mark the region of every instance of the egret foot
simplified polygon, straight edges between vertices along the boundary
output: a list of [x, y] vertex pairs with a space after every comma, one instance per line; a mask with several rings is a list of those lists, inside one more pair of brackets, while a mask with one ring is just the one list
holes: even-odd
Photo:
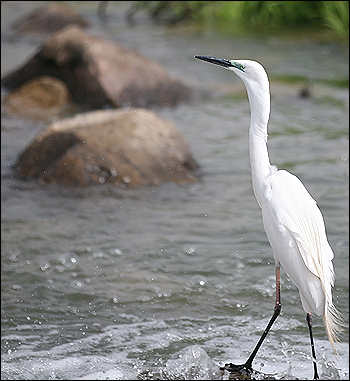
[[247, 379], [251, 379], [251, 376], [253, 372], [253, 369], [245, 364], [238, 365], [230, 363], [224, 365], [224, 367], [220, 367], [220, 370], [224, 371], [226, 370], [230, 373], [229, 378], [230, 379], [242, 380]]
[[223, 376], [225, 370], [229, 372], [229, 380], [274, 380], [281, 379], [275, 374], [266, 374], [255, 370], [247, 363], [239, 365], [228, 363], [224, 367], [220, 367]]

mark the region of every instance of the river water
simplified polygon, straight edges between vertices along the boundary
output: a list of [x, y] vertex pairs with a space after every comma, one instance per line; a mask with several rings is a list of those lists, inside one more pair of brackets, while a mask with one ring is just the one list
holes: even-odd
[[[324, 216], [329, 241], [335, 253], [336, 284], [333, 291], [334, 301], [348, 326], [349, 304], [348, 259], [349, 250], [348, 199], [349, 163], [348, 157], [349, 105], [348, 89], [334, 84], [348, 78], [348, 47], [330, 40], [318, 40], [303, 36], [296, 38], [244, 36], [229, 36], [189, 27], [170, 28], [152, 25], [141, 14], [135, 26], [128, 26], [124, 19], [125, 3], [116, 1], [107, 8], [108, 19], [103, 24], [96, 15], [97, 2], [69, 2], [93, 24], [87, 32], [118, 42], [159, 62], [173, 75], [192, 86], [214, 92], [217, 96], [173, 108], [155, 109], [157, 114], [174, 122], [188, 140], [194, 156], [201, 166], [201, 178], [197, 184], [185, 186], [171, 184], [135, 189], [122, 189], [107, 185], [84, 188], [66, 188], [21, 181], [12, 177], [10, 168], [20, 153], [46, 124], [2, 115], [1, 146], [1, 276], [2, 290], [1, 333], [1, 379], [212, 379], [219, 376], [209, 371], [210, 366], [245, 362], [273, 312], [275, 293], [275, 270], [271, 250], [262, 226], [261, 213], [252, 192], [248, 152], [249, 105], [243, 84], [230, 72], [194, 59], [194, 55], [210, 55], [228, 58], [250, 58], [263, 63], [271, 79], [271, 113], [268, 144], [272, 163], [297, 175], [317, 201]], [[297, 289], [282, 270], [282, 312], [253, 363], [253, 369], [287, 378], [311, 379], [313, 375], [307, 326]], [[38, 35], [17, 37], [9, 30], [9, 23], [37, 7], [43, 2], [1, 2], [1, 76], [25, 62], [38, 48], [44, 37]], [[323, 379], [349, 379], [348, 329], [342, 333], [336, 358], [327, 339], [321, 316], [313, 320], [319, 370]], [[275, 80], [283, 75], [303, 77], [312, 92], [307, 100], [297, 96], [303, 83], [288, 83]]]

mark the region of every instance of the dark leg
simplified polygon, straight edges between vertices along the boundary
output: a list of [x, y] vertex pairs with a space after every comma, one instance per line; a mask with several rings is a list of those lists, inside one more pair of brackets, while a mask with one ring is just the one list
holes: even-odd
[[312, 318], [311, 313], [307, 313], [306, 318], [308, 325], [310, 335], [311, 347], [313, 360], [314, 370], [314, 379], [316, 380], [320, 379], [319, 378], [317, 370], [316, 357], [314, 345], [312, 330]]
[[252, 363], [259, 349], [267, 335], [271, 327], [276, 319], [280, 313], [281, 309], [280, 287], [280, 267], [276, 267], [276, 300], [273, 314], [264, 332], [253, 351], [246, 362], [245, 365], [248, 369], [252, 367]]
[[280, 284], [280, 267], [276, 267], [276, 300], [273, 314], [268, 324], [256, 346], [251, 354], [245, 364], [241, 365], [227, 364], [226, 363], [224, 368], [222, 368], [232, 372], [235, 371], [239, 371], [243, 369], [248, 370], [250, 373], [252, 370], [252, 363], [258, 351], [266, 337], [271, 327], [276, 319], [280, 313], [281, 309]]

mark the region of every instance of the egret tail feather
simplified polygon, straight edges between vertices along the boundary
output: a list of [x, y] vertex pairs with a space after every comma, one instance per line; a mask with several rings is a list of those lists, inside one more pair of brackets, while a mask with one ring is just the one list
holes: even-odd
[[331, 301], [327, 306], [324, 314], [323, 319], [327, 335], [330, 342], [332, 346], [334, 354], [339, 355], [335, 347], [335, 342], [340, 342], [339, 335], [342, 331], [344, 325], [342, 317], [340, 313], [333, 304]]

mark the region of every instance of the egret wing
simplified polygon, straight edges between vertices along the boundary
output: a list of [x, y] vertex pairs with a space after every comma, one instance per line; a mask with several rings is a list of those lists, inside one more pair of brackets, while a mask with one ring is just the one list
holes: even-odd
[[333, 258], [333, 252], [328, 243], [326, 236], [324, 223], [322, 215], [315, 201], [298, 178], [286, 171], [280, 170], [266, 179], [265, 184], [265, 198], [264, 207], [269, 208], [269, 213], [274, 214], [276, 223], [280, 229], [287, 229], [297, 245], [303, 260], [308, 269], [315, 275], [324, 280], [324, 272], [323, 263], [330, 262]]

